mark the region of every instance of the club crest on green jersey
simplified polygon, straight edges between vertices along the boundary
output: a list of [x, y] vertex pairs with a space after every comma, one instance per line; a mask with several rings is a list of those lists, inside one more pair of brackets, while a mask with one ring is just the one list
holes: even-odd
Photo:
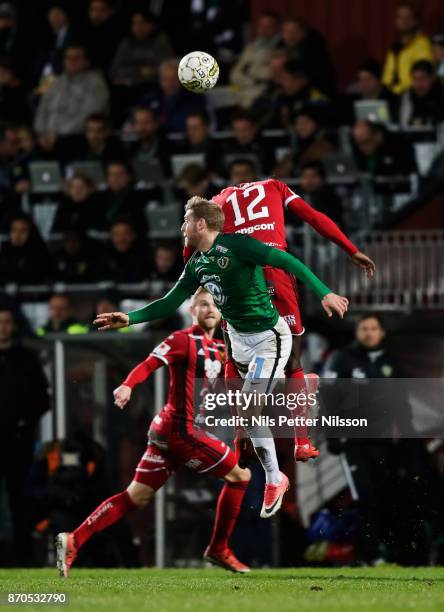
[[218, 257], [217, 262], [218, 266], [222, 269], [226, 269], [228, 266], [230, 262], [229, 258], [225, 256], [223, 256], [219, 258]]

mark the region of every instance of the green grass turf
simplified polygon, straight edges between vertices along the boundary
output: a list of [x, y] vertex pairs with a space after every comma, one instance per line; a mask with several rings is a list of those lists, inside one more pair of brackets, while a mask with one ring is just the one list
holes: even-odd
[[[52, 569], [0, 569], [0, 588], [1, 592], [67, 592], [70, 599], [69, 604], [56, 609], [71, 611], [82, 610], [96, 612], [101, 610], [131, 612], [148, 609], [154, 612], [208, 611], [235, 612], [252, 611], [256, 612], [353, 611], [368, 611], [389, 612], [393, 610], [444, 611], [444, 568], [401, 568], [394, 566], [381, 566], [376, 568], [336, 569], [307, 568], [268, 570], [257, 570], [248, 575], [235, 575], [218, 569], [174, 570], [139, 569], [135, 570], [74, 569], [69, 580], [60, 579]], [[46, 606], [21, 606], [21, 610], [51, 609]]]

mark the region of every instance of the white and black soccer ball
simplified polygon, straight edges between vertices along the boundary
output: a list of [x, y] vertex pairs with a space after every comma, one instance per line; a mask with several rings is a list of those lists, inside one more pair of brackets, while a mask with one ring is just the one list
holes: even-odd
[[198, 93], [202, 93], [212, 88], [216, 85], [219, 75], [219, 67], [217, 62], [210, 54], [200, 51], [193, 51], [184, 56], [179, 63], [178, 72], [178, 76], [181, 83], [184, 88], [190, 91]]

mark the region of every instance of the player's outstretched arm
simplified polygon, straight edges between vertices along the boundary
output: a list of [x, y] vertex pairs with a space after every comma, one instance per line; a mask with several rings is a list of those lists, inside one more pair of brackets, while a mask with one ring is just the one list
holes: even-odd
[[149, 304], [137, 310], [132, 311], [127, 314], [119, 312], [105, 313], [97, 316], [94, 323], [100, 331], [123, 328], [133, 324], [147, 322], [158, 319], [166, 318], [173, 315], [179, 307], [192, 292], [179, 281], [164, 297]]
[[160, 358], [159, 358], [152, 353], [147, 359], [137, 365], [128, 375], [121, 385], [113, 391], [114, 401], [115, 405], [122, 409], [124, 408], [131, 398], [132, 390], [135, 386], [143, 382], [156, 370], [164, 365]]
[[374, 277], [376, 269], [376, 265], [368, 256], [361, 252], [357, 248], [341, 230], [331, 218], [311, 206], [301, 198], [296, 196], [288, 202], [287, 209], [295, 215], [310, 225], [318, 233], [337, 245], [350, 256], [354, 264], [361, 268], [366, 274], [368, 278]]

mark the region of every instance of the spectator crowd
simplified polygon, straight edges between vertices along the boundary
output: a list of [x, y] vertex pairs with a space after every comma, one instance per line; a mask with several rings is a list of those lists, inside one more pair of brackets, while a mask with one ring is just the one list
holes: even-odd
[[[398, 6], [395, 17], [396, 39], [388, 50], [383, 66], [373, 58], [362, 59], [356, 67], [356, 79], [343, 92], [337, 89], [337, 71], [323, 35], [295, 16], [282, 18], [272, 12], [262, 13], [245, 37], [249, 14], [246, 2], [193, 3], [187, 9], [177, 3], [163, 3], [157, 14], [146, 11], [147, 3], [133, 2], [127, 7], [113, 0], [89, 0], [74, 7], [61, 0], [27, 10], [10, 2], [0, 2], [0, 284], [32, 285], [56, 282], [83, 283], [101, 280], [135, 282], [163, 279], [152, 258], [154, 247], [170, 250], [175, 272], [181, 249], [178, 233], [167, 240], [155, 236], [146, 209], [177, 204], [177, 228], [184, 199], [195, 194], [211, 197], [225, 185], [272, 175], [292, 183], [310, 202], [347, 227], [349, 221], [343, 195], [330, 181], [335, 158], [346, 152], [353, 172], [383, 180], [382, 194], [402, 191], [418, 167], [412, 135], [427, 131], [434, 141], [436, 127], [443, 121], [444, 33], [425, 34], [415, 9], [405, 2]], [[177, 76], [178, 60], [193, 40], [203, 41], [200, 46], [216, 56], [221, 66], [220, 84], [230, 93], [225, 107], [214, 102], [218, 94], [198, 95], [183, 90]], [[439, 157], [422, 183], [441, 185], [442, 173]], [[363, 101], [382, 105], [374, 115], [360, 115], [357, 109]], [[28, 22], [33, 15], [42, 26], [31, 35]]]

